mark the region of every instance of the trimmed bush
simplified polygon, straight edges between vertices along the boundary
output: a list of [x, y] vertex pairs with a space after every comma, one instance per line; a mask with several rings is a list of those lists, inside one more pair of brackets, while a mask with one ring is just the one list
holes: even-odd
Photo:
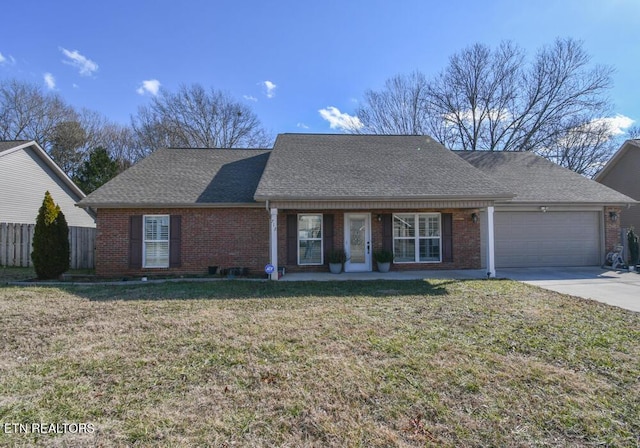
[[31, 256], [38, 279], [55, 279], [68, 270], [70, 265], [70, 252], [68, 234], [68, 226], [64, 215], [59, 206], [55, 204], [48, 190], [47, 191], [37, 217], [33, 241], [33, 251]]

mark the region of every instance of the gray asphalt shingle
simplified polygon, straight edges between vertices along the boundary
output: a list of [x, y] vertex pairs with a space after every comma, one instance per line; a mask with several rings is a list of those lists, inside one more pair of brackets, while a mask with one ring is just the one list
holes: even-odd
[[282, 134], [278, 137], [256, 192], [256, 199], [339, 199], [460, 198], [490, 198], [510, 196], [508, 191], [485, 174], [466, 163], [446, 148], [427, 136], [346, 135], [294, 134]]
[[488, 175], [515, 194], [512, 202], [547, 203], [580, 203], [623, 204], [634, 202], [634, 200], [614, 190], [556, 164], [530, 152], [465, 151], [452, 151], [457, 155]]
[[156, 151], [80, 201], [81, 206], [150, 205], [178, 205], [220, 203], [255, 203], [253, 196], [269, 155], [270, 150], [220, 149], [199, 149], [171, 148]]

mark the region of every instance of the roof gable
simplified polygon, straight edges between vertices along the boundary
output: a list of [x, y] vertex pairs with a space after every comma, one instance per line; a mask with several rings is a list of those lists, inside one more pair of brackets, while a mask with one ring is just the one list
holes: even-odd
[[261, 200], [340, 200], [431, 199], [508, 198], [512, 196], [507, 190], [489, 177], [465, 162], [428, 136], [358, 135], [280, 134], [277, 139], [274, 148], [256, 192], [256, 199]]
[[609, 160], [602, 169], [594, 176], [594, 180], [600, 182], [605, 179], [611, 170], [616, 167], [617, 164], [621, 162], [629, 151], [633, 151], [637, 152], [640, 151], [640, 139], [631, 139], [624, 142], [623, 144]]
[[16, 151], [25, 150], [23, 149], [31, 148], [36, 156], [53, 171], [54, 175], [56, 176], [75, 194], [80, 198], [84, 198], [85, 194], [53, 160], [46, 152], [43, 148], [38, 145], [35, 141], [17, 140], [15, 141], [0, 141], [0, 157], [6, 156]]

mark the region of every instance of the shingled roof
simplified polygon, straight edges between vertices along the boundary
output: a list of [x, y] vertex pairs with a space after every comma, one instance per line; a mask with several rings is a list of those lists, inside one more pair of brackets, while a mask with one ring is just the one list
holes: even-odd
[[18, 146], [20, 146], [28, 142], [29, 141], [23, 140], [14, 140], [12, 141], [0, 141], [0, 153], [1, 153], [7, 150], [12, 149]]
[[199, 149], [169, 148], [156, 151], [80, 201], [78, 205], [85, 207], [95, 207], [168, 206], [172, 207], [183, 206], [209, 206], [213, 204], [255, 204], [253, 197], [270, 152], [269, 150], [224, 149]]
[[511, 202], [516, 203], [542, 203], [605, 204], [610, 205], [636, 203], [633, 199], [616, 191], [545, 159], [531, 152], [464, 151], [451, 151], [498, 182], [516, 195]]
[[255, 196], [256, 200], [338, 200], [465, 199], [508, 199], [513, 195], [505, 188], [483, 173], [470, 165], [428, 136], [284, 134], [278, 136]]

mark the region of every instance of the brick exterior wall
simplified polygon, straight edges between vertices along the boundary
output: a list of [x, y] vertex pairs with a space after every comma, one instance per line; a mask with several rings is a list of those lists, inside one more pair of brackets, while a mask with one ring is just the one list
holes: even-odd
[[[264, 208], [186, 209], [99, 209], [97, 215], [96, 258], [96, 274], [103, 277], [196, 274], [208, 273], [208, 266], [217, 266], [221, 268], [238, 267], [247, 267], [252, 274], [264, 273], [264, 267], [269, 261], [269, 214]], [[129, 224], [131, 215], [162, 215], [182, 215], [181, 256], [181, 266], [177, 268], [153, 268], [133, 269], [129, 268]]]
[[[287, 215], [303, 213], [318, 214], [332, 214], [334, 218], [334, 229], [333, 248], [342, 248], [344, 244], [344, 213], [371, 213], [371, 235], [373, 251], [381, 249], [383, 244], [383, 224], [376, 219], [377, 215], [399, 213], [452, 213], [453, 257], [453, 262], [429, 263], [396, 263], [392, 264], [391, 270], [454, 269], [481, 269], [480, 224], [472, 222], [472, 213], [479, 213], [479, 209], [426, 209], [424, 210], [311, 210], [289, 210], [279, 211], [278, 218], [278, 253], [279, 265], [285, 267], [287, 272], [326, 272], [328, 268], [324, 266], [301, 266], [287, 263], [287, 238], [286, 227]], [[373, 270], [377, 269], [375, 261], [373, 261]]]
[[[620, 236], [621, 228], [620, 219], [622, 211], [622, 207], [604, 207], [605, 243], [605, 253], [613, 251], [617, 245], [621, 245], [622, 243]], [[610, 218], [610, 213], [613, 212], [617, 214], [618, 218], [613, 222]]]

